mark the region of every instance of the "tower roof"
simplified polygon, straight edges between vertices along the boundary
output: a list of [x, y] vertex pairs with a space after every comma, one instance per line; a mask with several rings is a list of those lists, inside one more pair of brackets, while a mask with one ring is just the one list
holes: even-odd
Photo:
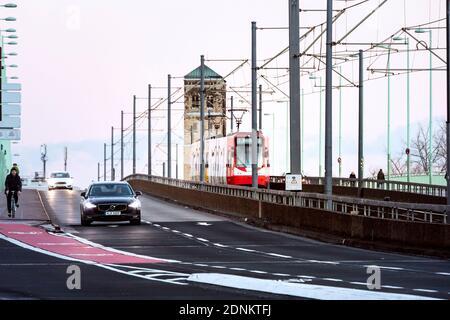
[[[207, 79], [222, 79], [224, 78], [207, 66], [205, 64], [204, 69], [204, 78]], [[187, 74], [184, 78], [187, 79], [200, 79], [201, 77], [201, 66], [199, 66], [199, 67]]]

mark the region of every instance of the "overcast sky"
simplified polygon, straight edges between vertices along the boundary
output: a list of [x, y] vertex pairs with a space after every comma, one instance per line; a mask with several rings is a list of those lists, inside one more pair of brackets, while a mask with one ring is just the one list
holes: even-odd
[[[250, 59], [250, 22], [255, 19], [260, 27], [286, 27], [288, 22], [288, 1], [276, 0], [230, 0], [226, 1], [198, 0], [187, 1], [123, 0], [18, 0], [19, 9], [1, 9], [2, 17], [17, 16], [18, 22], [1, 22], [2, 29], [13, 27], [18, 30], [19, 46], [6, 48], [8, 52], [15, 51], [20, 56], [7, 59], [19, 65], [19, 70], [10, 70], [8, 76], [17, 75], [23, 85], [22, 102], [22, 141], [16, 147], [23, 174], [30, 175], [35, 171], [41, 171], [39, 145], [46, 143], [49, 149], [49, 171], [62, 169], [63, 148], [66, 144], [69, 149], [69, 169], [82, 185], [97, 177], [97, 163], [103, 159], [103, 142], [109, 143], [111, 126], [120, 127], [120, 110], [132, 111], [132, 94], [145, 98], [148, 82], [155, 86], [165, 86], [168, 72], [175, 77], [181, 77], [198, 66], [200, 54], [204, 54], [208, 60], [223, 59]], [[383, 40], [402, 28], [443, 18], [445, 13], [445, 0], [390, 0], [348, 38], [347, 42], [375, 42]], [[369, 81], [365, 85], [365, 119], [366, 175], [373, 169], [386, 167], [386, 134], [387, 78]], [[274, 174], [284, 172], [286, 105], [275, 101], [287, 99], [281, 91], [288, 92], [286, 77], [287, 56], [283, 55], [268, 66], [277, 69], [263, 70], [260, 74], [266, 75], [279, 90], [260, 80], [265, 89], [275, 92], [264, 96], [264, 113], [275, 113], [275, 119], [265, 115], [265, 134], [277, 139], [272, 158]], [[319, 103], [318, 82], [304, 75], [301, 80], [305, 93], [305, 172], [309, 175], [318, 175], [318, 143]], [[344, 176], [356, 170], [357, 139], [357, 88], [343, 88], [342, 92], [343, 100], [343, 152]], [[406, 80], [404, 76], [394, 76], [392, 80], [392, 133], [393, 155], [397, 155], [402, 151], [405, 137]], [[419, 123], [427, 124], [429, 95], [427, 71], [411, 75], [412, 122], [414, 131]], [[287, 46], [288, 34], [286, 30], [263, 30], [258, 32], [258, 52], [259, 64]], [[349, 10], [336, 24], [335, 37], [342, 36], [382, 1], [372, 0], [356, 9]], [[445, 114], [445, 72], [437, 71], [433, 73], [433, 116], [435, 127]], [[337, 174], [337, 160], [339, 90], [334, 90], [333, 160], [335, 176]], [[227, 79], [229, 86], [243, 86], [250, 84], [250, 69], [247, 65]], [[311, 26], [324, 22], [325, 12], [301, 13], [301, 26]], [[222, 75], [228, 75], [240, 62], [208, 61], [208, 65]], [[165, 119], [155, 119], [155, 141], [164, 150]], [[427, 52], [414, 52], [411, 59], [414, 68], [428, 68]], [[140, 132], [138, 171], [145, 171], [145, 132]], [[343, 72], [349, 80], [356, 82], [358, 65], [354, 62], [343, 64]], [[174, 140], [183, 136], [182, 113], [174, 111]], [[374, 57], [365, 61], [365, 68], [386, 68], [386, 56]], [[433, 33], [433, 47], [445, 48], [445, 33], [436, 29]], [[325, 1], [305, 0], [300, 2], [302, 8], [325, 9]], [[392, 55], [392, 68], [404, 68], [406, 53]], [[338, 9], [356, 1], [334, 1]], [[336, 50], [358, 50], [358, 46], [338, 46]], [[154, 97], [166, 97], [166, 90], [154, 91]], [[159, 161], [165, 156], [158, 146], [154, 146]], [[145, 111], [145, 100], [138, 101], [138, 111]], [[175, 78], [173, 87], [182, 87], [182, 78]], [[414, 34], [421, 40], [428, 42], [428, 34]], [[321, 53], [320, 42], [310, 53]], [[250, 118], [246, 114], [244, 130], [249, 128]], [[434, 66], [443, 66], [436, 56], [433, 60]], [[366, 73], [364, 78], [373, 78], [382, 75]], [[324, 67], [317, 62], [309, 64], [317, 69]], [[155, 164], [155, 170], [161, 171], [161, 161]], [[183, 104], [174, 104], [174, 109], [183, 109]], [[445, 51], [437, 50], [438, 54], [445, 58]], [[312, 38], [300, 45], [305, 48]], [[126, 122], [130, 125], [131, 117], [127, 114]], [[249, 107], [245, 102], [238, 102], [243, 107]], [[339, 80], [336, 76], [333, 84], [338, 85]], [[314, 74], [324, 77], [323, 71]], [[162, 117], [166, 115], [162, 110], [158, 115]], [[131, 162], [126, 162], [128, 173]], [[443, 22], [434, 26], [445, 26]]]

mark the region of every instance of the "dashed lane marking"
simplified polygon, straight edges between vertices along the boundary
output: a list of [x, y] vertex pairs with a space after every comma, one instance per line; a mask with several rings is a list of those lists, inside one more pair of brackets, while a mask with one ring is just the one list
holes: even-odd
[[343, 282], [343, 281], [342, 279], [328, 278], [323, 278], [322, 280], [334, 282]]
[[437, 290], [423, 289], [414, 289], [412, 290], [417, 292], [432, 293], [438, 293], [438, 291]]
[[382, 288], [389, 289], [396, 289], [401, 290], [399, 289], [404, 289], [403, 287], [395, 286], [386, 285], [382, 286]]
[[236, 250], [247, 252], [256, 252], [258, 251], [250, 249], [242, 248], [236, 248]]

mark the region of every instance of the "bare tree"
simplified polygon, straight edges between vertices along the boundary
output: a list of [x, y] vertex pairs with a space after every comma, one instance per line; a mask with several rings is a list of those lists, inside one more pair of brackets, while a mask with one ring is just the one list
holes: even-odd
[[[429, 131], [424, 129], [423, 125], [420, 125], [415, 135], [411, 141], [410, 159], [411, 173], [416, 174], [425, 174], [429, 172]], [[445, 173], [447, 168], [446, 163], [447, 146], [446, 141], [446, 131], [445, 122], [440, 122], [433, 136], [433, 143], [431, 153], [431, 166], [433, 170], [441, 173]], [[403, 152], [398, 156], [392, 159], [391, 160], [393, 174], [398, 175], [404, 175], [407, 171], [407, 157]], [[406, 149], [406, 142], [403, 147]]]

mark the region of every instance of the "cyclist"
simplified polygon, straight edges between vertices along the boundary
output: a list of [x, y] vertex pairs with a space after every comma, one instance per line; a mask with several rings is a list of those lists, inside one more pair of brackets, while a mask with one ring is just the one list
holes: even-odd
[[13, 163], [13, 164], [12, 168], [16, 169], [17, 175], [21, 174], [20, 173], [19, 168], [17, 163]]
[[17, 169], [13, 167], [10, 172], [10, 174], [6, 177], [5, 184], [5, 193], [7, 197], [8, 218], [9, 217], [11, 217], [11, 210], [12, 212], [11, 204], [11, 200], [14, 190], [14, 198], [16, 205], [16, 207], [19, 207], [18, 200], [18, 196], [22, 190], [22, 183], [20, 177], [17, 172]]

